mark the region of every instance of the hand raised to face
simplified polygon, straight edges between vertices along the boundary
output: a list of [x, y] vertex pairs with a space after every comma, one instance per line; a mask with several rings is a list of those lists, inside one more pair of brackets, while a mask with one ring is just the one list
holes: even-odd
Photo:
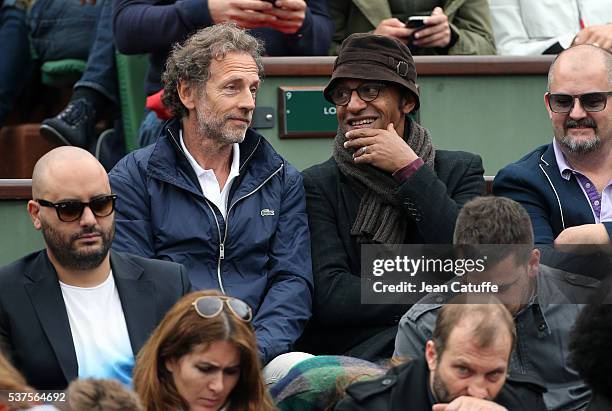
[[353, 155], [355, 163], [362, 164], [369, 164], [386, 172], [392, 173], [406, 166], [418, 158], [418, 157], [412, 149], [397, 133], [392, 122], [384, 129], [365, 128], [348, 131], [345, 136], [347, 140], [344, 144], [345, 149], [356, 150]]
[[447, 404], [435, 404], [432, 408], [433, 411], [507, 411], [506, 408], [491, 401], [467, 396], [461, 396]]

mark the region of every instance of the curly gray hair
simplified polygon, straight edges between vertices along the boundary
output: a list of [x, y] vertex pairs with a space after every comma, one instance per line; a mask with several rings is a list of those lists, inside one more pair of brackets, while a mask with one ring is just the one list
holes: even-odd
[[165, 70], [161, 77], [164, 89], [162, 100], [165, 106], [169, 108], [175, 116], [182, 117], [187, 115], [188, 111], [182, 103], [178, 94], [178, 86], [181, 81], [196, 86], [204, 84], [210, 77], [210, 66], [213, 59], [222, 59], [226, 54], [235, 52], [249, 54], [256, 62], [260, 78], [263, 78], [264, 71], [261, 56], [263, 52], [263, 43], [231, 22], [207, 27], [198, 31], [181, 44], [176, 44], [166, 62]]

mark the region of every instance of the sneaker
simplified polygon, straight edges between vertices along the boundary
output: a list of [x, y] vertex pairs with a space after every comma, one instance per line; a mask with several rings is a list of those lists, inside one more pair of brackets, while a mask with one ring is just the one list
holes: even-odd
[[70, 102], [66, 108], [55, 117], [44, 120], [40, 127], [40, 132], [43, 136], [52, 140], [59, 140], [62, 144], [75, 146], [87, 149], [91, 142], [95, 140], [95, 133], [94, 129], [95, 123], [95, 110], [92, 104], [88, 102], [84, 97]]

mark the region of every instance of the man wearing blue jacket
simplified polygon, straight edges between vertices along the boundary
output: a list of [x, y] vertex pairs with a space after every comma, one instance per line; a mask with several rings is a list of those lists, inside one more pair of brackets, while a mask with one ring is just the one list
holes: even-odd
[[[334, 32], [334, 25], [328, 13], [327, 0], [179, 0], [113, 0], [113, 29], [116, 46], [121, 53], [130, 54], [150, 53], [150, 65], [145, 82], [146, 95], [152, 96], [161, 89], [161, 75], [167, 57], [173, 45], [182, 41], [199, 29], [221, 23], [232, 22], [245, 29], [263, 42], [266, 56], [306, 56], [327, 55]], [[153, 112], [149, 112], [142, 125], [139, 141], [141, 147], [154, 142], [157, 137], [160, 123]]]
[[516, 162], [505, 167], [496, 175], [492, 190], [495, 195], [508, 197], [522, 204], [529, 213], [534, 231], [536, 244], [562, 245], [575, 244], [610, 244], [612, 236], [612, 103], [612, 53], [592, 45], [579, 45], [563, 51], [551, 65], [548, 76], [548, 89], [544, 98], [553, 129], [554, 138], [551, 143], [537, 148]]
[[163, 133], [155, 144], [133, 152], [118, 163], [110, 174], [112, 189], [123, 200], [117, 203], [117, 232], [114, 248], [145, 256], [184, 263], [195, 289], [216, 289], [246, 301], [255, 313], [253, 321], [263, 364], [290, 350], [311, 314], [312, 278], [309, 236], [302, 179], [298, 171], [281, 157], [264, 138], [249, 127], [255, 106], [255, 98], [263, 72], [260, 41], [235, 26], [223, 24], [202, 29], [171, 53], [163, 76], [165, 105], [171, 108], [175, 117], [164, 125]]

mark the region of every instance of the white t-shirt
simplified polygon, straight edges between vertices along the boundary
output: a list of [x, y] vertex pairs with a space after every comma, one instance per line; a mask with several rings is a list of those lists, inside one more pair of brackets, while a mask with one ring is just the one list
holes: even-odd
[[87, 288], [77, 287], [65, 284], [60, 281], [61, 289], [67, 312], [78, 364], [78, 378], [105, 378], [116, 379], [130, 387], [134, 362], [134, 358], [124, 315], [115, 282], [111, 271], [107, 279], [101, 284], [95, 287]]
[[222, 190], [220, 188], [217, 178], [212, 169], [203, 169], [187, 149], [183, 139], [182, 129], [180, 132], [180, 140], [181, 146], [190, 164], [195, 172], [201, 187], [204, 197], [216, 205], [221, 212], [224, 218], [227, 218], [227, 211], [229, 194], [233, 180], [239, 175], [239, 161], [240, 157], [239, 150], [239, 144], [234, 143], [232, 147], [232, 161], [229, 175]]

